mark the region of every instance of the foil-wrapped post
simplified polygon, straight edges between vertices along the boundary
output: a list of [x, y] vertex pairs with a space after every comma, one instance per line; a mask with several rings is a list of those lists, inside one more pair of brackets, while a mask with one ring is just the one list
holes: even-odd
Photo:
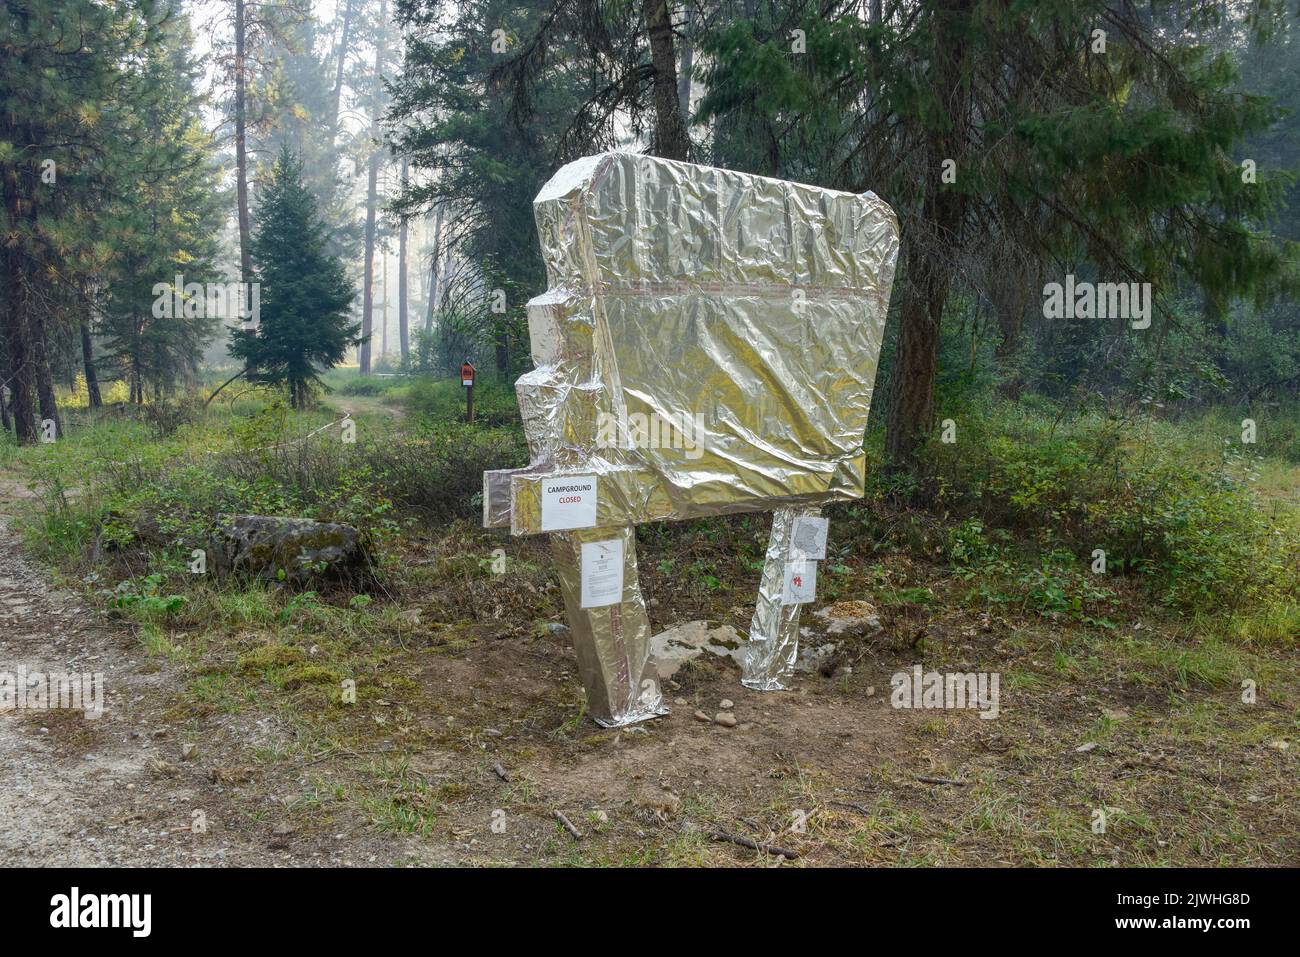
[[774, 515], [756, 606], [742, 660], [742, 685], [755, 690], [766, 691], [787, 690], [797, 662], [800, 614], [802, 605], [810, 601], [815, 591], [816, 558], [812, 552], [801, 549], [795, 539], [796, 522], [802, 518], [818, 518], [821, 512], [820, 508], [780, 508]]
[[[578, 659], [579, 673], [587, 695], [588, 712], [603, 728], [627, 725], [669, 713], [663, 704], [657, 671], [649, 656], [651, 631], [637, 572], [634, 528], [591, 528], [552, 534], [553, 552]], [[609, 604], [598, 604], [611, 599], [610, 588], [620, 596]]]

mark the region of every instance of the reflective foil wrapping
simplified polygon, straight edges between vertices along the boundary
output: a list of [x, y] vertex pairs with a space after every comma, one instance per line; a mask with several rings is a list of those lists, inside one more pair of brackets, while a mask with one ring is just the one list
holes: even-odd
[[[898, 250], [897, 222], [891, 208], [873, 194], [858, 195], [618, 151], [585, 158], [563, 167], [542, 189], [534, 204], [549, 290], [528, 304], [535, 370], [518, 382], [535, 465], [509, 475], [510, 501], [490, 513], [498, 523], [507, 513], [514, 534], [540, 533], [540, 484], [548, 475], [594, 473], [602, 475], [598, 525], [623, 525], [854, 499], [865, 491], [862, 445]], [[644, 442], [646, 421], [687, 441]], [[614, 441], [596, 442], [596, 429], [603, 423]]]
[[[799, 510], [861, 496], [866, 488], [862, 447], [898, 249], [898, 224], [891, 208], [872, 193], [858, 195], [630, 153], [614, 152], [579, 159], [557, 171], [533, 202], [549, 289], [527, 304], [534, 369], [516, 382], [531, 461], [527, 467], [484, 474], [484, 524], [522, 535], [556, 531], [556, 554], [593, 715], [614, 724], [628, 715], [657, 713], [659, 694], [639, 691], [634, 677], [646, 673], [636, 635], [644, 618], [630, 536], [624, 553], [626, 595], [619, 612], [581, 608], [581, 538], [588, 527], [627, 534], [635, 523], [784, 508]], [[590, 476], [598, 480], [594, 516], [577, 531], [545, 520], [548, 482]]]
[[[649, 657], [651, 631], [637, 575], [634, 527], [577, 530], [552, 534], [552, 548], [578, 659], [579, 671], [587, 696], [589, 711], [597, 723], [605, 727], [626, 725], [665, 714], [657, 672]], [[587, 610], [581, 607], [581, 544], [620, 537], [623, 542], [623, 602]]]
[[759, 595], [742, 661], [742, 684], [751, 689], [763, 691], [786, 690], [797, 659], [801, 605], [783, 602], [786, 563], [791, 560], [791, 544], [795, 519], [802, 515], [820, 515], [820, 508], [783, 508], [775, 512], [760, 585]]

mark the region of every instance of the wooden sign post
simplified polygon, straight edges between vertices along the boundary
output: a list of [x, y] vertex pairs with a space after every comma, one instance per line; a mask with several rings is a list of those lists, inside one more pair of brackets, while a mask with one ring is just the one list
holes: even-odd
[[474, 377], [475, 369], [467, 358], [462, 364], [460, 371], [462, 383], [466, 390], [467, 414], [467, 423], [474, 423], [474, 404], [473, 395]]

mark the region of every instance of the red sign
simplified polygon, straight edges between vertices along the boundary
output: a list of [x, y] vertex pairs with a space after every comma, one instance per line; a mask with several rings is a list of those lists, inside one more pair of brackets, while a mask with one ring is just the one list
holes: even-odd
[[463, 386], [472, 386], [474, 381], [474, 368], [470, 363], [466, 362], [461, 365], [461, 377]]

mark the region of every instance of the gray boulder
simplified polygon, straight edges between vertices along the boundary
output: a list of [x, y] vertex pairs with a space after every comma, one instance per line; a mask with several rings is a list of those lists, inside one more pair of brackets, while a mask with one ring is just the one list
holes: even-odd
[[369, 550], [364, 536], [354, 526], [291, 517], [249, 515], [224, 515], [210, 541], [209, 558], [212, 569], [219, 575], [245, 575], [269, 580], [300, 584], [313, 580], [336, 580], [355, 581], [369, 576], [371, 566]]

